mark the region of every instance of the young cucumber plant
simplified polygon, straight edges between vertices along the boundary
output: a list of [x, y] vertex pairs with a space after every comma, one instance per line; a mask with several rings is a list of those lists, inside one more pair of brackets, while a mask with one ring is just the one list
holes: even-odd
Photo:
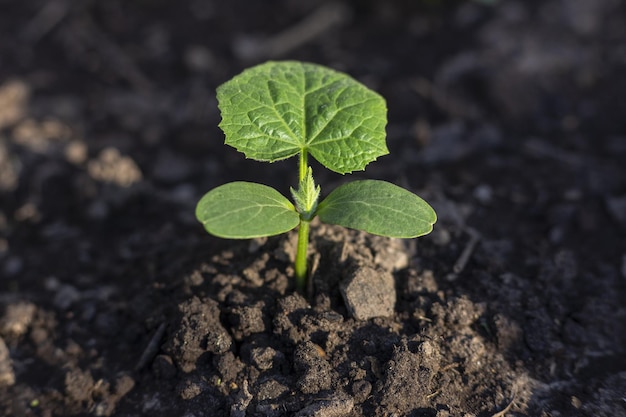
[[413, 193], [388, 182], [376, 180], [359, 180], [337, 187], [319, 203], [320, 187], [315, 184], [308, 162], [309, 154], [329, 170], [342, 174], [364, 169], [367, 164], [388, 153], [386, 142], [386, 103], [382, 97], [347, 75], [319, 65], [292, 61], [265, 63], [246, 70], [217, 88], [218, 105], [222, 116], [220, 127], [225, 133], [226, 143], [252, 159], [271, 162], [299, 156], [299, 183], [296, 189], [290, 188], [294, 204], [273, 188], [260, 184], [248, 182], [234, 182], [216, 187], [203, 196], [197, 205], [196, 216], [209, 233], [222, 238], [243, 239], [277, 235], [299, 227], [295, 267], [296, 285], [299, 291], [304, 291], [307, 275], [307, 252], [310, 222], [316, 215], [323, 222], [360, 230], [388, 237], [411, 238], [428, 234], [436, 221], [436, 214], [429, 204]]

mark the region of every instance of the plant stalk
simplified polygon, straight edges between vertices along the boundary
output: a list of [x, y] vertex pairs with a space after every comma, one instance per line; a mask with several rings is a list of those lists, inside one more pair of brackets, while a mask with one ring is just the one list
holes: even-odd
[[302, 150], [300, 154], [299, 163], [299, 182], [303, 181], [306, 176], [307, 172], [308, 164], [307, 157], [308, 155], [306, 150]]
[[[308, 273], [307, 262], [307, 255], [309, 235], [309, 225], [310, 221], [305, 220], [301, 218], [298, 233], [297, 254], [296, 252], [295, 268], [296, 288], [300, 293], [305, 294], [306, 290], [307, 277]], [[299, 162], [299, 182], [302, 182], [305, 178], [307, 174], [308, 164], [307, 157], [308, 155], [306, 149], [300, 153]]]
[[300, 293], [305, 294], [308, 271], [307, 266], [307, 254], [309, 235], [309, 228], [310, 222], [302, 219], [301, 218], [298, 233], [298, 237], [297, 250], [295, 264], [295, 271], [296, 285], [297, 289]]

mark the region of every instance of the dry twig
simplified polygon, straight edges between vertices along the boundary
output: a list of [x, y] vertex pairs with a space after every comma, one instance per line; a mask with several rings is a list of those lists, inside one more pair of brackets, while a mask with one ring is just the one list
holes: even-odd
[[503, 417], [509, 412], [512, 407], [514, 403], [515, 397], [515, 393], [513, 393], [513, 395], [508, 405], [502, 410], [492, 415], [492, 417]]
[[159, 349], [160, 342], [164, 335], [166, 328], [166, 323], [161, 323], [155, 332], [135, 367], [135, 371], [143, 369], [151, 360], [155, 356]]
[[333, 27], [346, 21], [349, 15], [347, 7], [340, 3], [328, 3], [320, 7], [303, 20], [288, 28], [264, 40], [259, 40], [252, 38], [243, 39], [236, 43], [234, 47], [236, 55], [242, 59], [252, 61], [264, 58], [275, 58], [284, 55], [321, 35]]

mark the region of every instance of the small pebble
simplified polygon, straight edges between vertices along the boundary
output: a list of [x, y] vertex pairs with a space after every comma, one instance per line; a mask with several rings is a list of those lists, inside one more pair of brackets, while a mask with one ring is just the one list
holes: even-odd
[[193, 72], [202, 73], [208, 72], [214, 67], [216, 60], [210, 50], [203, 46], [199, 45], [191, 45], [184, 51], [184, 61], [189, 70]]
[[74, 140], [67, 145], [65, 149], [65, 157], [67, 161], [75, 165], [80, 165], [86, 162], [88, 156], [88, 152], [87, 145], [83, 141]]
[[54, 276], [50, 276], [44, 279], [44, 287], [46, 290], [56, 292], [59, 288], [61, 284], [59, 280]]
[[297, 413], [295, 417], [338, 417], [348, 415], [354, 407], [354, 400], [344, 395], [336, 395], [326, 399], [322, 399], [314, 402]]
[[395, 306], [396, 298], [395, 283], [393, 277], [389, 272], [376, 270], [368, 267], [361, 267], [349, 278], [343, 282], [340, 289], [346, 305], [351, 315], [358, 320], [366, 320], [376, 317], [389, 317], [393, 315]]
[[72, 306], [76, 301], [80, 300], [81, 296], [80, 292], [74, 287], [70, 285], [64, 284], [59, 287], [59, 288], [54, 297], [53, 302], [56, 307], [61, 310], [66, 310]]
[[474, 189], [473, 194], [477, 201], [483, 204], [488, 204], [492, 202], [493, 196], [493, 191], [492, 187], [486, 184], [481, 184]]

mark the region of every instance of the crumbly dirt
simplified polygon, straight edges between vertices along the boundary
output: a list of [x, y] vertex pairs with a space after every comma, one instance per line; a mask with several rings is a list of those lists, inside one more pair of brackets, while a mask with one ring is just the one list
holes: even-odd
[[[130, 416], [503, 417], [626, 416], [626, 128], [625, 120], [626, 6], [618, 0], [477, 1], [286, 1], [127, 1], [85, 2], [0, 0], [0, 285], [0, 416]], [[439, 219], [432, 234], [416, 240], [388, 239], [314, 222], [310, 246], [312, 283], [306, 294], [295, 293], [292, 268], [297, 234], [245, 241], [221, 240], [207, 235], [194, 217], [194, 205], [206, 190], [234, 179], [271, 184], [285, 194], [294, 183], [295, 161], [264, 164], [251, 161], [222, 144], [214, 88], [246, 67], [269, 59], [301, 59], [344, 70], [386, 96], [389, 110], [388, 143], [391, 154], [369, 165], [366, 172], [343, 177], [313, 166], [323, 194], [353, 178], [386, 179], [418, 193], [435, 206]]]

